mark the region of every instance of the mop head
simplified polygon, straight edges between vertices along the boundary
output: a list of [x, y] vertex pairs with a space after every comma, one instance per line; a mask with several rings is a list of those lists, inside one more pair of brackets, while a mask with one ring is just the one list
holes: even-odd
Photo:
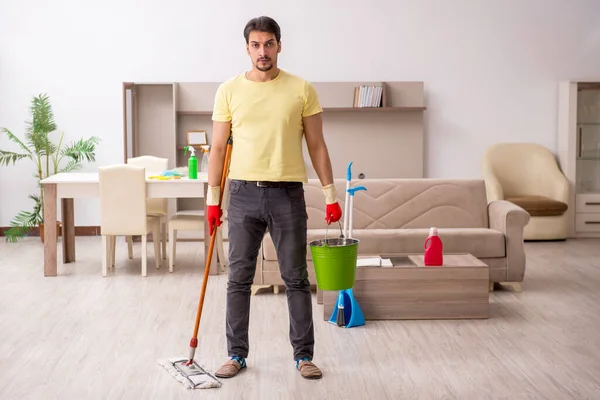
[[219, 388], [223, 385], [219, 380], [204, 367], [198, 364], [195, 360], [191, 366], [186, 366], [182, 363], [188, 361], [188, 359], [183, 357], [175, 357], [167, 359], [159, 360], [158, 363], [166, 369], [175, 379], [181, 383], [188, 389], [200, 389]]

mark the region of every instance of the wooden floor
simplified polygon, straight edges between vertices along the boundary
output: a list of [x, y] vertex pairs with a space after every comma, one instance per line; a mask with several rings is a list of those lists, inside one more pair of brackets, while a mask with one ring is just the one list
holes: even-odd
[[[178, 243], [179, 264], [171, 275], [166, 261], [158, 272], [152, 266], [152, 249], [149, 245], [148, 278], [139, 276], [139, 242], [134, 246], [134, 260], [128, 260], [125, 241], [118, 240], [116, 274], [101, 278], [101, 240], [96, 237], [77, 238], [77, 263], [59, 266], [59, 277], [43, 278], [43, 248], [38, 238], [29, 238], [18, 244], [0, 243], [0, 399], [348, 399], [600, 399], [600, 240], [585, 240], [551, 243], [527, 243], [528, 265], [522, 294], [504, 290], [491, 293], [491, 316], [490, 320], [452, 321], [401, 321], [367, 322], [367, 326], [345, 330], [322, 321], [315, 297], [316, 363], [325, 371], [322, 381], [305, 381], [294, 368], [288, 337], [288, 319], [285, 293], [261, 292], [252, 300], [249, 368], [236, 378], [224, 381], [222, 388], [189, 392], [156, 363], [160, 357], [187, 355], [202, 279], [201, 266], [191, 266], [201, 261], [202, 247], [197, 243]], [[210, 279], [200, 331], [200, 343], [196, 359], [214, 371], [226, 357], [224, 325], [226, 275]]]

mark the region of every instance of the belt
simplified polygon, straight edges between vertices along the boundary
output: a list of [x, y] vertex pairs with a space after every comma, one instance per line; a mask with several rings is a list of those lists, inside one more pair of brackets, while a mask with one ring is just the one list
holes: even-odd
[[298, 182], [276, 181], [248, 181], [242, 180], [242, 183], [255, 185], [259, 187], [270, 188], [286, 188], [299, 187], [303, 186], [303, 182]]

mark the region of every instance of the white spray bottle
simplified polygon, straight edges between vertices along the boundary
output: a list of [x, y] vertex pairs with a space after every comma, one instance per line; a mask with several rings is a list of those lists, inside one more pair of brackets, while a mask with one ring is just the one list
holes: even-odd
[[201, 164], [200, 171], [204, 173], [208, 173], [209, 155], [210, 146], [206, 145], [201, 145], [201, 149], [204, 154], [203, 155]]

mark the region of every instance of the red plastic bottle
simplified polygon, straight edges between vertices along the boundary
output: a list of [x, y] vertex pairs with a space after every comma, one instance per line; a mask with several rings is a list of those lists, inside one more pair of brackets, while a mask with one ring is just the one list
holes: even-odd
[[424, 246], [425, 251], [424, 256], [424, 264], [427, 266], [443, 266], [443, 245], [441, 240], [438, 234], [437, 228], [433, 227], [430, 230], [429, 236], [426, 240]]

